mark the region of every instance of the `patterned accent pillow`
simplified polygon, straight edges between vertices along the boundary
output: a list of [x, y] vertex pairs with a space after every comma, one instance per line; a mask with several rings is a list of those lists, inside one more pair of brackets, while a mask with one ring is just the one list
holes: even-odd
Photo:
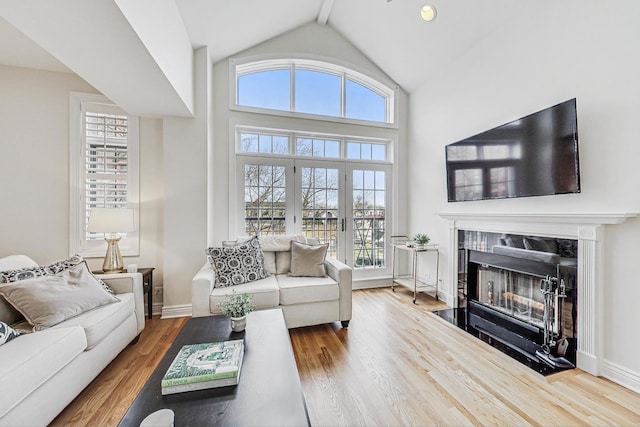
[[264, 269], [264, 257], [257, 235], [248, 240], [240, 243], [234, 246], [213, 247], [207, 248], [207, 254], [212, 267], [216, 273], [214, 288], [220, 288], [232, 286], [259, 280], [268, 277], [269, 273]]
[[2, 321], [0, 321], [0, 345], [4, 344], [17, 337], [22, 334], [10, 327], [9, 325]]
[[[46, 276], [51, 276], [77, 265], [85, 261], [80, 255], [76, 254], [69, 258], [64, 260], [58, 261], [49, 265], [0, 272], [0, 283], [12, 283], [21, 280], [29, 279]], [[100, 279], [96, 277], [96, 279], [106, 291], [113, 295], [115, 294], [112, 288]]]

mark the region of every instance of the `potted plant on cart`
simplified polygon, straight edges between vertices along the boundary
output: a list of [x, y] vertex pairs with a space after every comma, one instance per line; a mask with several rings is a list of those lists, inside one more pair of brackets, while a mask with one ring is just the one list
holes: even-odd
[[249, 313], [255, 310], [255, 306], [252, 302], [252, 295], [245, 293], [238, 294], [234, 289], [231, 294], [227, 295], [224, 300], [219, 303], [218, 304], [223, 314], [230, 317], [231, 321], [231, 327], [234, 332], [240, 332], [244, 330], [246, 326], [246, 318]]
[[413, 238], [414, 243], [415, 242], [417, 247], [423, 247], [429, 243], [430, 239], [430, 237], [426, 234], [417, 233]]

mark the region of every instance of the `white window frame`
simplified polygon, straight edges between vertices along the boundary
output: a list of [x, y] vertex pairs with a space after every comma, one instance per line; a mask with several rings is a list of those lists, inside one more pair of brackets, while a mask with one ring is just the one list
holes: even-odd
[[[372, 127], [398, 128], [397, 117], [399, 88], [395, 85], [386, 84], [372, 77], [349, 68], [328, 62], [305, 59], [279, 59], [253, 60], [245, 57], [242, 62], [233, 58], [229, 62], [230, 69], [229, 76], [229, 110], [241, 111], [325, 121], [355, 124], [365, 124]], [[296, 68], [341, 76], [341, 117], [328, 116], [297, 112], [295, 110], [295, 72]], [[281, 69], [289, 69], [291, 74], [290, 89], [290, 106], [294, 111], [277, 110], [239, 105], [237, 101], [237, 78], [244, 74]], [[385, 99], [386, 122], [369, 121], [344, 117], [346, 110], [346, 79], [351, 80], [370, 89]]]
[[139, 151], [139, 118], [128, 114], [114, 104], [106, 97], [100, 95], [72, 92], [70, 98], [70, 208], [69, 255], [78, 254], [86, 258], [93, 258], [104, 257], [106, 250], [106, 244], [104, 239], [86, 240], [85, 215], [86, 210], [85, 175], [86, 149], [84, 133], [85, 111], [101, 112], [128, 115], [127, 166], [127, 208], [134, 208], [136, 231], [127, 233], [125, 238], [120, 241], [119, 247], [123, 256], [139, 256], [139, 192], [140, 174]]

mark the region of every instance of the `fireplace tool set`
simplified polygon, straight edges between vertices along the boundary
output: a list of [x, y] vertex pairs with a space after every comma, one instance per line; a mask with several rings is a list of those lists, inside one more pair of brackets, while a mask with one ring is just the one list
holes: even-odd
[[[536, 356], [544, 363], [554, 368], [575, 368], [574, 364], [564, 357], [566, 353], [569, 343], [565, 337], [556, 338], [560, 336], [562, 332], [562, 328], [563, 308], [564, 300], [567, 296], [564, 281], [554, 277], [547, 276], [540, 282], [540, 289], [544, 297], [543, 328], [544, 340], [540, 350], [536, 350]], [[554, 331], [554, 320], [557, 316], [557, 335]], [[557, 308], [558, 312], [556, 317], [555, 308], [555, 302], [557, 296]]]

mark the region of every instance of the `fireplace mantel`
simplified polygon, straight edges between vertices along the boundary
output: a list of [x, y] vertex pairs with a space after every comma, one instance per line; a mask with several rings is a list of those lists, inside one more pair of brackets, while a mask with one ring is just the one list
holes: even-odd
[[489, 212], [443, 212], [438, 214], [442, 218], [452, 221], [469, 220], [499, 221], [530, 222], [558, 223], [569, 224], [598, 225], [607, 225], [620, 224], [631, 218], [638, 217], [638, 212], [622, 212], [588, 213], [583, 212], [551, 213], [547, 212], [539, 213], [529, 213], [525, 212], [519, 213]]
[[[604, 321], [602, 292], [604, 277], [604, 235], [605, 227], [623, 223], [627, 220], [638, 216], [638, 212], [600, 212], [592, 213], [586, 212], [546, 213], [462, 212], [444, 212], [437, 215], [449, 221], [449, 246], [448, 261], [449, 277], [456, 277], [458, 269], [458, 230], [469, 230], [578, 239], [578, 264], [577, 268], [578, 308], [577, 330], [578, 334], [577, 367], [594, 375], [600, 375], [604, 342], [602, 334], [602, 326]], [[452, 304], [457, 305], [457, 301], [453, 300]]]

